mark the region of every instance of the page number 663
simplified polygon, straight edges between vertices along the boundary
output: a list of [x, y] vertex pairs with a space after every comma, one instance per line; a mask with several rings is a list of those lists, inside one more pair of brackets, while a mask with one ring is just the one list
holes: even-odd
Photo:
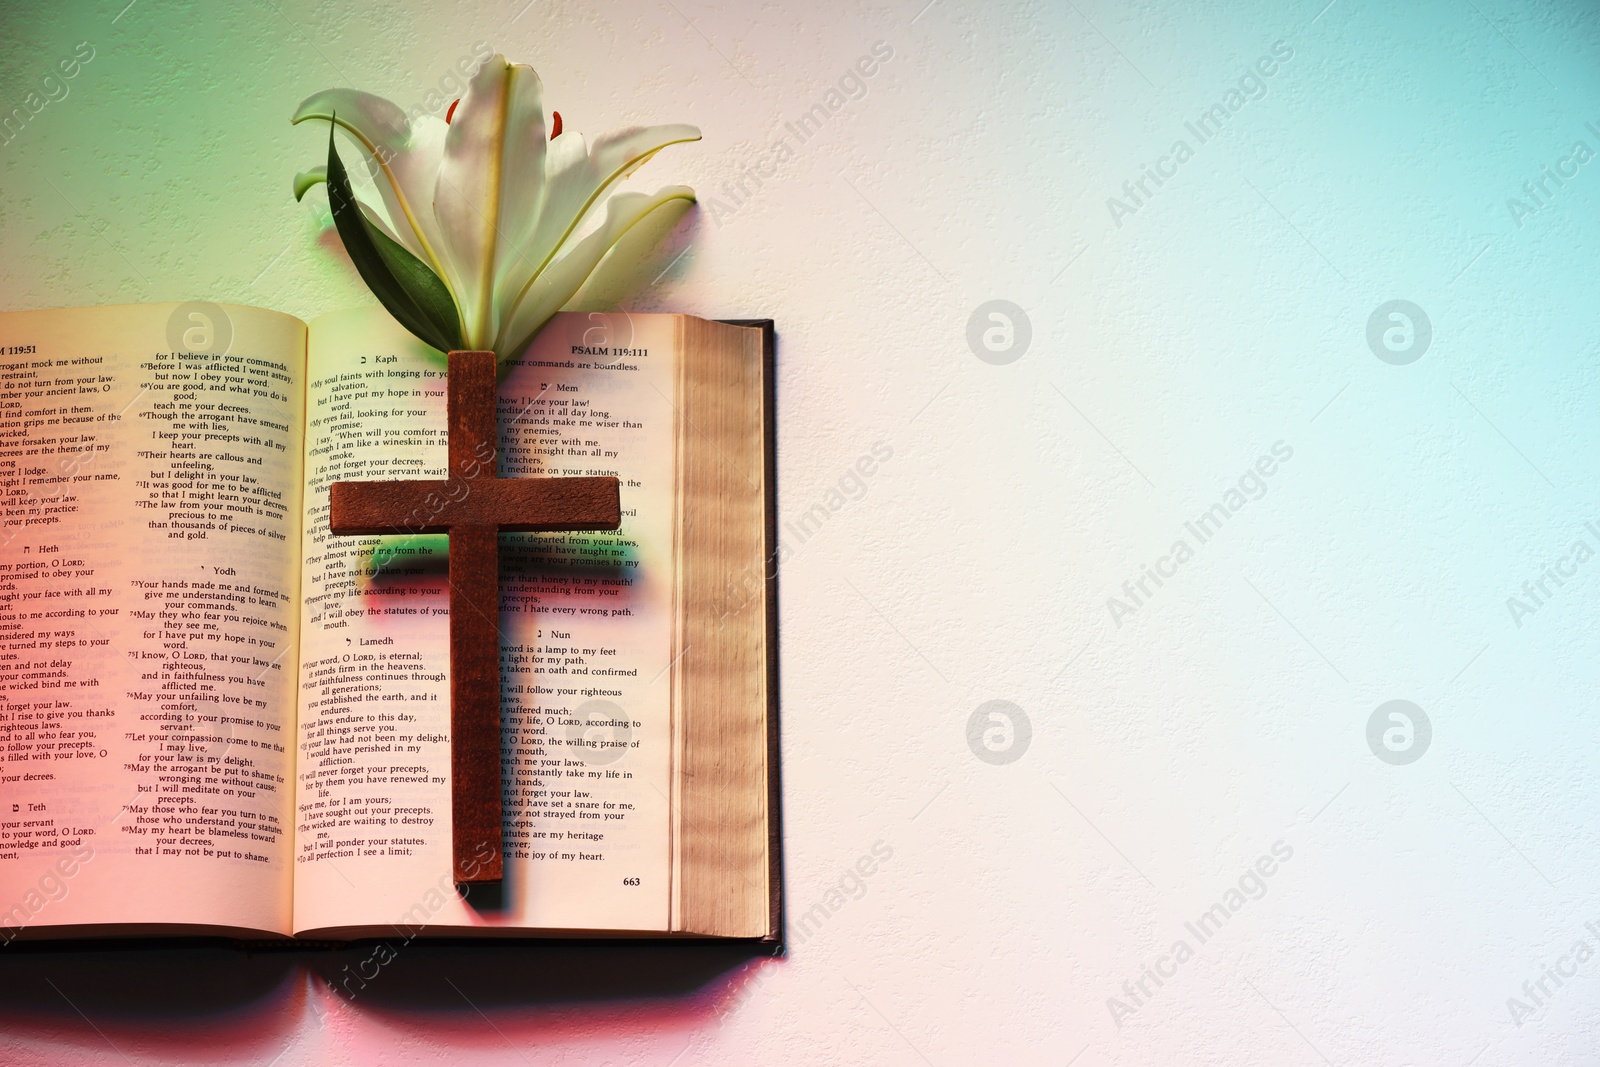
[[625, 886], [636, 887], [641, 884], [641, 879], [638, 877], [626, 877], [622, 879], [622, 884]]

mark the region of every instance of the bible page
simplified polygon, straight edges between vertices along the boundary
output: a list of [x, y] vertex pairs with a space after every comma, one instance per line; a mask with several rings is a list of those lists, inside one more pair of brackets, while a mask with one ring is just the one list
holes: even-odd
[[291, 741], [294, 722], [304, 324], [287, 316], [248, 307], [166, 304], [0, 314], [0, 797], [0, 924], [5, 936], [132, 932], [176, 923], [289, 934], [292, 806]]
[[502, 534], [500, 541], [501, 645], [506, 877], [498, 903], [459, 897], [452, 880], [448, 557], [445, 536], [336, 537], [329, 533], [329, 485], [336, 480], [443, 479], [447, 464], [445, 360], [375, 308], [322, 316], [310, 326], [299, 796], [295, 924], [302, 933], [509, 933], [519, 930], [664, 932], [670, 916], [671, 700], [675, 320], [672, 316], [560, 315], [502, 378], [499, 408], [499, 477], [616, 475], [621, 481], [622, 528], [615, 534]]

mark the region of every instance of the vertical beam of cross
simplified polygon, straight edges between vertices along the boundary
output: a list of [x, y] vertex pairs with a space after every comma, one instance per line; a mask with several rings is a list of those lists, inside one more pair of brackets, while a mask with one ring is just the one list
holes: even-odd
[[453, 872], [457, 883], [498, 882], [503, 876], [503, 834], [500, 694], [498, 533], [616, 530], [621, 522], [619, 482], [613, 477], [503, 479], [497, 476], [496, 363], [493, 352], [457, 351], [448, 354], [448, 474], [445, 481], [336, 482], [330, 488], [330, 530], [337, 535], [449, 534]]

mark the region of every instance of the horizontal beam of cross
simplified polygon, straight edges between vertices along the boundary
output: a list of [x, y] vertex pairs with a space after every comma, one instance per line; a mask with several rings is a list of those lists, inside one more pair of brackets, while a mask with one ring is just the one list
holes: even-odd
[[502, 532], [598, 531], [617, 529], [621, 520], [617, 478], [609, 477], [578, 478], [468, 479], [334, 483], [331, 487], [331, 532], [337, 535], [447, 534], [452, 527], [473, 526], [493, 527]]

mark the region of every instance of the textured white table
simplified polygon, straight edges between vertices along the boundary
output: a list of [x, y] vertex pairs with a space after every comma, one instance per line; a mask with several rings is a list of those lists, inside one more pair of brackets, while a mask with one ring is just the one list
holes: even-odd
[[[84, 40], [95, 58], [0, 150], [4, 308], [194, 299], [254, 303], [306, 316], [369, 299], [288, 189], [323, 150], [324, 134], [286, 121], [308, 92], [343, 83], [419, 104], [480, 40], [538, 68], [569, 129], [690, 120], [706, 140], [664, 152], [638, 179], [695, 186], [703, 206], [642, 269], [627, 306], [778, 320], [782, 519], [801, 531], [781, 575], [786, 861], [794, 943], [788, 959], [734, 967], [714, 950], [642, 957], [613, 951], [496, 956], [411, 949], [363, 999], [341, 1004], [298, 959], [201, 951], [129, 956], [0, 956], [0, 1057], [9, 1063], [552, 1064], [896, 1063], [1505, 1065], [1594, 1062], [1600, 975], [1596, 933], [1596, 658], [1600, 563], [1567, 561], [1535, 605], [1523, 592], [1598, 520], [1596, 294], [1600, 168], [1572, 151], [1600, 152], [1596, 18], [1579, 2], [1265, 3], [711, 4], [697, 0], [510, 6], [244, 4], [193, 10], [158, 0], [76, 6], [4, 4], [0, 107], [18, 106]], [[1423, 709], [1433, 733], [1421, 759], [1391, 764], [1368, 747], [1368, 718], [1396, 698]], [[997, 354], [968, 343], [969, 316], [990, 299], [1021, 307], [1032, 337]], [[1413, 301], [1432, 325], [1425, 353], [1398, 320], [1391, 363], [1367, 344], [1368, 317], [1389, 300]], [[983, 716], [1008, 763], [977, 758], [967, 722], [992, 699], [1021, 708], [1032, 734]], [[875, 447], [892, 452], [859, 487], [849, 475]], [[881, 42], [872, 77], [846, 77]]]

